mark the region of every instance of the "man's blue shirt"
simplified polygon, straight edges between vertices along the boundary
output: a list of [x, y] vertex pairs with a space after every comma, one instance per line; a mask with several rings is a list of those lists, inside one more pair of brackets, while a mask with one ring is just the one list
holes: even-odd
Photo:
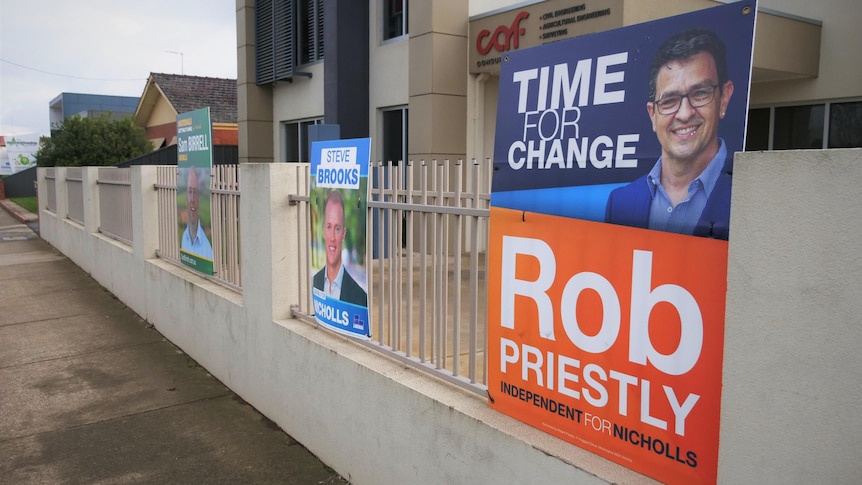
[[204, 258], [209, 260], [213, 260], [213, 250], [203, 230], [198, 220], [197, 236], [194, 241], [191, 240], [189, 228], [187, 225], [182, 237], [181, 249], [191, 253], [199, 257]]
[[688, 188], [688, 198], [674, 206], [661, 183], [662, 158], [658, 160], [647, 177], [651, 198], [649, 222], [649, 228], [652, 229], [683, 234], [692, 234], [722, 171], [727, 155], [724, 141], [720, 139], [720, 148], [703, 172], [691, 182]]
[[[726, 144], [722, 141], [719, 151], [692, 187], [684, 216], [682, 212], [671, 223], [677, 224], [677, 229], [682, 230], [679, 220], [684, 219], [686, 224], [684, 233], [696, 236], [727, 240], [729, 235], [729, 223], [733, 159], [727, 153]], [[662, 217], [669, 220], [667, 196], [658, 191], [661, 159], [651, 172], [640, 177], [628, 184], [613, 190], [608, 197], [605, 214], [605, 222], [641, 228], [657, 228], [661, 224], [669, 225], [669, 221], [651, 223], [654, 207], [653, 200], [657, 200], [663, 196], [665, 200], [664, 207], [658, 206], [658, 210], [664, 210]], [[690, 203], [702, 195], [705, 200], [698, 208], [692, 207]]]

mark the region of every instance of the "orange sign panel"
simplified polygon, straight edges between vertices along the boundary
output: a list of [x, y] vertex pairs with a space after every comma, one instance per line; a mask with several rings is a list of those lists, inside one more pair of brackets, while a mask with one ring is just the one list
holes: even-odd
[[715, 483], [717, 469], [728, 242], [636, 228], [492, 207], [489, 258], [489, 394], [491, 407], [627, 467], [669, 483]]

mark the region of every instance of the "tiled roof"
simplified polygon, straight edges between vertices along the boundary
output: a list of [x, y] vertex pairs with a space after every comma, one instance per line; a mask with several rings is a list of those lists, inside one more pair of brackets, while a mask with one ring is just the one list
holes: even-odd
[[178, 114], [209, 107], [212, 121], [216, 123], [237, 123], [237, 79], [227, 79], [158, 73], [151, 73], [152, 78], [174, 107]]

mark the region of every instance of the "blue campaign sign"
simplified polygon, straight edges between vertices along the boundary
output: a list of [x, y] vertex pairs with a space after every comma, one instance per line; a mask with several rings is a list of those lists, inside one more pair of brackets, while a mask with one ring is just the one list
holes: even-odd
[[370, 139], [332, 140], [312, 143], [310, 181], [311, 229], [310, 245], [312, 293], [315, 317], [319, 324], [335, 331], [360, 338], [370, 338], [367, 287], [368, 289], [366, 243], [368, 183], [368, 170], [370, 158]]
[[370, 137], [361, 139], [321, 141], [312, 143], [311, 166], [311, 172], [317, 187], [353, 189], [358, 189], [360, 176], [367, 178], [370, 154]]
[[[756, 3], [752, 1], [737, 3], [511, 52], [502, 59], [494, 155], [493, 206], [605, 222], [609, 192], [649, 173], [664, 152], [662, 146], [689, 144], [716, 134], [723, 142], [728, 156], [743, 149], [747, 111]], [[663, 43], [692, 28], [713, 33], [725, 47], [727, 69], [718, 68], [717, 77], [701, 73], [701, 78], [684, 82], [685, 87], [655, 93], [655, 75], [661, 72], [662, 63], [654, 60]], [[653, 111], [658, 97], [662, 97], [661, 112], [688, 116], [690, 110], [722, 109], [714, 121], [702, 119], [677, 126], [655, 126], [668, 116]]]

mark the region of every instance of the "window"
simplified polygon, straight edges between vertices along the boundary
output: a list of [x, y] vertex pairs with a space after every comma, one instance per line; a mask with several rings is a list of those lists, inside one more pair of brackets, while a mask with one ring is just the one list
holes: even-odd
[[323, 59], [324, 48], [323, 31], [323, 0], [300, 0], [299, 5], [297, 45], [298, 43], [300, 63], [305, 64], [318, 61]]
[[824, 118], [825, 105], [816, 105], [781, 107], [775, 109], [773, 143], [773, 150], [792, 149], [818, 149], [823, 148]]
[[408, 17], [407, 0], [383, 0], [383, 41], [408, 34]]
[[395, 164], [407, 160], [407, 107], [401, 107], [382, 110], [382, 144], [382, 160], [386, 163], [391, 163]]
[[285, 162], [310, 162], [310, 144], [308, 138], [308, 127], [314, 125], [323, 123], [323, 118], [316, 118], [312, 119], [283, 123], [283, 127], [285, 154]]
[[[394, 166], [408, 160], [407, 147], [408, 109], [404, 107], [381, 109], [382, 121], [382, 148], [381, 157], [384, 164]], [[406, 249], [407, 233], [407, 224], [402, 222], [401, 227], [401, 247]], [[388, 185], [388, 167], [384, 167], [384, 185]], [[377, 180], [377, 173], [375, 170], [373, 186], [377, 186], [382, 182]], [[398, 184], [402, 187], [406, 184], [406, 179], [402, 179]], [[406, 220], [406, 213], [402, 213], [402, 221]], [[398, 199], [404, 203], [403, 196]]]
[[858, 102], [840, 103], [831, 103], [830, 108], [829, 129], [828, 148], [845, 148], [862, 147], [862, 101]]
[[748, 118], [745, 147], [745, 151], [760, 151], [769, 149], [770, 108], [762, 108], [758, 109], [749, 109]]
[[293, 78], [295, 65], [323, 60], [323, 0], [255, 0], [255, 66], [256, 84], [260, 85]]
[[746, 142], [746, 151], [762, 150], [849, 148], [862, 147], [862, 101], [830, 102], [822, 104], [768, 107], [749, 109]]

